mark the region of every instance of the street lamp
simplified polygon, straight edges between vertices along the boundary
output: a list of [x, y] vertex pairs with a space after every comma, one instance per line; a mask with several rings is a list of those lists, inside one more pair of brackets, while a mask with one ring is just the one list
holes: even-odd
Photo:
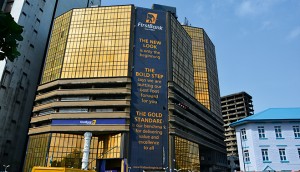
[[6, 169], [11, 166], [9, 165], [3, 165], [5, 168], [5, 172], [7, 172]]

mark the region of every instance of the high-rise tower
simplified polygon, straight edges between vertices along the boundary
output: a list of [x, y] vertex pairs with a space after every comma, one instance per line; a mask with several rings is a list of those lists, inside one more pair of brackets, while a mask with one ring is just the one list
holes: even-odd
[[225, 134], [225, 140], [227, 152], [227, 156], [229, 161], [232, 165], [236, 167], [232, 167], [232, 170], [237, 167], [239, 163], [238, 162], [238, 153], [236, 136], [235, 129], [229, 126], [232, 123], [240, 119], [253, 115], [254, 111], [253, 109], [252, 98], [250, 95], [245, 92], [241, 92], [233, 94], [221, 97], [222, 113], [224, 122]]
[[218, 78], [217, 65], [216, 59], [215, 48], [214, 45], [206, 33], [203, 28], [200, 28], [188, 26], [183, 26], [188, 33], [192, 40], [193, 61], [194, 75], [195, 98], [202, 104], [207, 108], [214, 113], [221, 119], [221, 114], [220, 93]]
[[[92, 8], [74, 9], [56, 18], [51, 38], [41, 82], [38, 88], [29, 129], [29, 139], [25, 167], [26, 172], [35, 165], [42, 166], [61, 166], [81, 168], [82, 152], [85, 132], [92, 133], [91, 139], [88, 168], [95, 166], [99, 169], [123, 171], [128, 168], [132, 171], [155, 170], [218, 171], [226, 171], [226, 155], [223, 132], [223, 121], [218, 119], [218, 115], [201, 104], [195, 97], [193, 54], [191, 38], [178, 21], [172, 8], [161, 8], [149, 9], [136, 7], [131, 5]], [[39, 157], [34, 155], [39, 152]]]

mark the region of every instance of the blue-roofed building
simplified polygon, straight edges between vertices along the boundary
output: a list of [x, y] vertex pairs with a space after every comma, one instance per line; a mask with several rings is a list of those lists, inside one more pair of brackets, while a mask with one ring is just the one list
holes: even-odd
[[235, 127], [238, 147], [239, 158], [241, 171], [285, 171], [300, 170], [300, 107], [296, 108], [271, 108], [235, 122], [230, 125], [231, 127]]

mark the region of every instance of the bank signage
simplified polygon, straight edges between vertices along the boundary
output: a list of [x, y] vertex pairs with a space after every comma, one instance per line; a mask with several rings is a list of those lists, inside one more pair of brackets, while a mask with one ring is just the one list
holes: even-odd
[[126, 119], [55, 119], [53, 120], [52, 121], [52, 125], [107, 125], [122, 124], [126, 124]]
[[166, 42], [166, 13], [162, 11], [153, 10], [141, 8], [137, 8], [136, 11], [135, 44], [135, 48], [133, 61], [132, 82], [132, 88], [130, 128], [130, 149], [128, 163], [128, 168], [132, 171], [155, 170], [167, 169], [168, 159], [168, 109], [167, 105], [168, 101], [167, 94], [167, 65]]

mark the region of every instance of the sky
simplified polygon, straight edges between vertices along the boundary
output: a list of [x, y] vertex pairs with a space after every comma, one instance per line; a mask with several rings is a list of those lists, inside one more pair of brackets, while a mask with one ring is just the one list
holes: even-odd
[[[219, 80], [221, 96], [227, 95], [239, 92], [244, 91], [251, 95], [253, 99], [254, 112], [257, 113], [269, 108], [294, 107], [300, 107], [300, 4], [300, 0], [102, 0], [102, 6], [132, 4], [139, 7], [151, 8], [152, 4], [158, 4], [172, 6], [177, 8], [177, 14], [179, 22], [183, 22], [186, 17], [192, 26], [204, 28], [206, 32], [214, 44], [216, 49]], [[2, 66], [0, 63], [0, 73]]]
[[239, 92], [244, 91], [251, 95], [253, 99], [254, 112], [257, 113], [269, 108], [300, 107], [300, 4], [300, 0], [146, 0], [102, 0], [102, 6], [110, 5], [133, 4], [140, 7], [151, 8], [153, 3], [176, 7], [179, 21], [183, 23], [185, 16], [192, 26], [204, 28], [214, 44], [216, 49], [219, 80], [221, 96], [227, 95]]

